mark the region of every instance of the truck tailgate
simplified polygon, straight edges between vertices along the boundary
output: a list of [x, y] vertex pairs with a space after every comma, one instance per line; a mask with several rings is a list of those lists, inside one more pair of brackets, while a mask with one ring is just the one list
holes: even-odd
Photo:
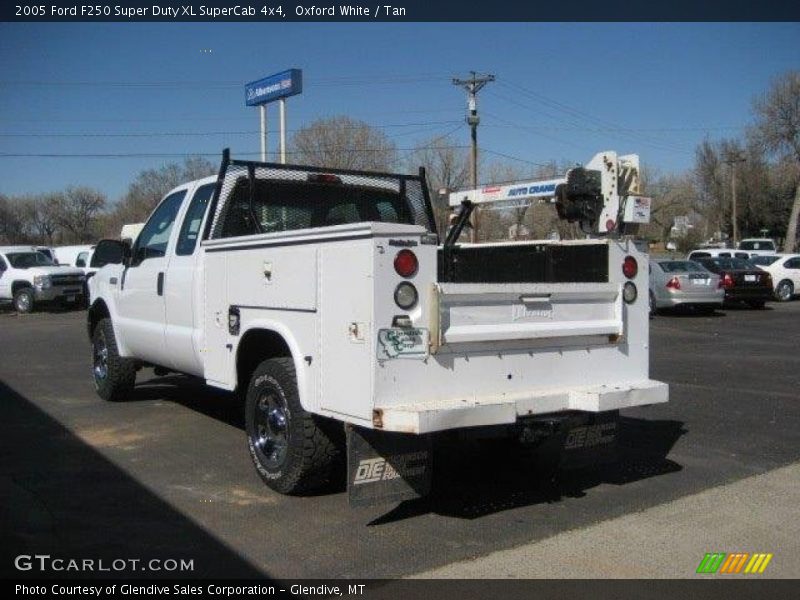
[[562, 338], [570, 336], [619, 336], [623, 334], [622, 301], [619, 283], [538, 283], [518, 284], [442, 283], [433, 286], [434, 306], [431, 331], [434, 350], [443, 345], [467, 343], [546, 338]]

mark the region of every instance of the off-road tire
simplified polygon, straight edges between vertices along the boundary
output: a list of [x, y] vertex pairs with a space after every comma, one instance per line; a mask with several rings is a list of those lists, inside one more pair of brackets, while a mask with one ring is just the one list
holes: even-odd
[[[103, 318], [95, 327], [92, 337], [93, 361], [92, 369], [96, 392], [103, 400], [116, 402], [126, 400], [130, 395], [135, 384], [136, 372], [135, 362], [131, 359], [120, 357], [117, 346], [111, 321], [109, 318]], [[102, 352], [104, 347], [106, 351], [105, 358], [105, 374], [103, 377]]]
[[301, 495], [315, 491], [331, 483], [335, 475], [339, 474], [344, 454], [344, 429], [340, 423], [315, 416], [305, 411], [300, 403], [294, 364], [291, 358], [273, 358], [261, 362], [253, 373], [249, 383], [245, 401], [245, 421], [249, 452], [260, 477], [272, 489], [282, 494]]
[[35, 305], [35, 298], [33, 289], [30, 287], [22, 287], [15, 292], [13, 296], [13, 305], [17, 313], [24, 314], [33, 312]]

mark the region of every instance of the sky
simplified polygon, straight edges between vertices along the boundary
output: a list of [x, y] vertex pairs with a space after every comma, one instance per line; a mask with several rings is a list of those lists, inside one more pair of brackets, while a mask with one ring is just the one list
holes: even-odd
[[[403, 157], [412, 147], [440, 134], [448, 145], [468, 145], [465, 92], [451, 83], [452, 77], [465, 77], [473, 70], [497, 77], [479, 93], [479, 145], [483, 161], [506, 160], [528, 170], [548, 161], [586, 162], [600, 150], [639, 154], [643, 162], [665, 174], [691, 168], [695, 146], [705, 138], [737, 137], [752, 120], [751, 103], [780, 73], [800, 68], [800, 23], [735, 24], [381, 23], [288, 23], [276, 24], [170, 23], [18, 24], [0, 23], [0, 193], [10, 195], [56, 191], [70, 185], [87, 185], [105, 192], [112, 202], [121, 197], [137, 173], [197, 153], [216, 163], [223, 147], [230, 147], [234, 156], [257, 158], [259, 143], [258, 109], [244, 106], [244, 83], [290, 68], [303, 69], [304, 92], [287, 100], [288, 133], [319, 118], [342, 114], [378, 127], [394, 140]], [[269, 105], [270, 153], [277, 150], [278, 109]]]

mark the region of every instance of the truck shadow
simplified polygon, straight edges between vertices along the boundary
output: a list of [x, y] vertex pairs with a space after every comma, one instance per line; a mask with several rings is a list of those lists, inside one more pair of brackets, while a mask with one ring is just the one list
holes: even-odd
[[[39, 580], [43, 578], [161, 578], [236, 577], [263, 578], [267, 576], [232, 549], [211, 535], [192, 519], [178, 511], [1, 380], [0, 395], [4, 410], [0, 442], [0, 498], [0, 576]], [[70, 569], [40, 571], [37, 563], [29, 570], [15, 570], [15, 557], [43, 554], [62, 559], [93, 559], [95, 566], [90, 572]], [[144, 566], [151, 560], [192, 560], [193, 570], [167, 572], [166, 562], [159, 563], [160, 571], [128, 566], [121, 570], [111, 570], [112, 560], [139, 559]], [[105, 572], [100, 570], [98, 561], [103, 561]]]
[[205, 385], [202, 379], [177, 374], [158, 377], [150, 372], [139, 374], [130, 402], [161, 400], [175, 403], [244, 431], [244, 403], [242, 398], [236, 394]]
[[[405, 502], [369, 523], [373, 526], [399, 521], [431, 513], [467, 519], [474, 519], [523, 506], [558, 502], [565, 498], [578, 498], [586, 496], [586, 491], [602, 484], [623, 485], [679, 471], [683, 468], [667, 457], [675, 443], [686, 431], [683, 422], [670, 420], [649, 420], [621, 416], [619, 423], [617, 461], [580, 469], [560, 469], [548, 459], [525, 453], [518, 444], [498, 442], [453, 440], [445, 437], [434, 438], [434, 468], [431, 494], [423, 498]], [[157, 400], [173, 402], [244, 431], [243, 402], [237, 395], [207, 387], [201, 380], [179, 375], [155, 377], [148, 374], [140, 376], [131, 401], [148, 401]], [[323, 495], [346, 492], [343, 475], [341, 480], [312, 495]]]
[[424, 498], [405, 502], [370, 523], [374, 526], [432, 513], [444, 516], [473, 519], [524, 506], [555, 503], [567, 498], [580, 498], [587, 495], [587, 491], [602, 484], [623, 485], [683, 470], [682, 466], [667, 458], [672, 447], [686, 431], [682, 422], [669, 420], [650, 420], [622, 417], [620, 423], [618, 458], [615, 462], [577, 469], [559, 469], [557, 464], [545, 462], [519, 451], [512, 451], [512, 444], [479, 442], [468, 444], [436, 443], [434, 454], [434, 476], [431, 494]]

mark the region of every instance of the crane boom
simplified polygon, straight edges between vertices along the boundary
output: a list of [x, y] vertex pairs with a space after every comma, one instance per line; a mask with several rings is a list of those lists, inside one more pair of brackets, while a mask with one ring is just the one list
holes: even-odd
[[570, 222], [579, 222], [586, 233], [605, 234], [620, 233], [623, 225], [649, 223], [651, 199], [640, 195], [640, 179], [639, 156], [634, 154], [619, 156], [613, 150], [596, 154], [585, 166], [579, 166], [569, 170], [564, 177], [543, 180], [523, 181], [509, 184], [485, 186], [481, 188], [454, 192], [449, 195], [449, 203], [453, 208], [466, 202], [472, 205], [503, 202], [512, 203], [542, 199], [551, 199], [556, 205], [559, 217]]

